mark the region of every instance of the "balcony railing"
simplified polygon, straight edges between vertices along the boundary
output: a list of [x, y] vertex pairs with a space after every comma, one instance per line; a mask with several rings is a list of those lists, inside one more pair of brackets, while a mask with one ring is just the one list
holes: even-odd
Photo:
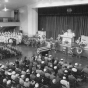
[[13, 18], [9, 18], [5, 17], [7, 18], [0, 18], [0, 22], [21, 22], [17, 19]]

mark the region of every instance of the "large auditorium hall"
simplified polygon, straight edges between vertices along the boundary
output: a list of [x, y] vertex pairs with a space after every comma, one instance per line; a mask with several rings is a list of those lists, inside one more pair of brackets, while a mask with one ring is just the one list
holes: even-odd
[[0, 0], [0, 88], [88, 88], [88, 1], [86, 0]]

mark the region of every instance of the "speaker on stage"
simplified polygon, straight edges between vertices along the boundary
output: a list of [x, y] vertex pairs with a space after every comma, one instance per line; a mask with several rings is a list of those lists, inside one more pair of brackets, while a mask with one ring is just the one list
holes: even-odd
[[44, 55], [49, 54], [50, 50], [51, 49], [46, 47], [42, 47], [37, 49], [37, 53], [43, 55], [41, 56], [46, 56]]

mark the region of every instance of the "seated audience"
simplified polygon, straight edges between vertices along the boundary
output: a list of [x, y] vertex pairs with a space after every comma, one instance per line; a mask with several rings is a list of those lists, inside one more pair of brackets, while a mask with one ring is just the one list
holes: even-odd
[[[39, 54], [40, 55], [33, 55], [30, 60], [25, 57], [23, 58], [25, 59], [20, 60], [17, 58], [15, 62], [9, 62], [5, 65], [0, 64], [0, 84], [1, 84], [6, 87], [9, 88], [15, 87], [16, 88], [76, 88], [77, 84], [83, 81], [86, 75], [87, 78], [88, 76], [88, 66], [87, 66], [83, 68], [82, 67], [80, 64], [76, 63], [75, 64], [75, 65], [70, 64], [72, 63], [68, 63], [63, 59], [58, 60], [58, 59], [51, 56], [53, 55], [48, 55], [48, 54], [44, 56], [43, 56]], [[80, 74], [82, 75], [79, 75]]]

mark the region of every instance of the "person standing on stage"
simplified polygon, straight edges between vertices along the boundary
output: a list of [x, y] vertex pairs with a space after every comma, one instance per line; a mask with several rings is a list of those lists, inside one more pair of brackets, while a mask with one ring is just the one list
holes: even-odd
[[68, 29], [67, 32], [66, 32], [63, 34], [69, 37], [75, 37], [75, 33], [73, 33], [71, 29]]

